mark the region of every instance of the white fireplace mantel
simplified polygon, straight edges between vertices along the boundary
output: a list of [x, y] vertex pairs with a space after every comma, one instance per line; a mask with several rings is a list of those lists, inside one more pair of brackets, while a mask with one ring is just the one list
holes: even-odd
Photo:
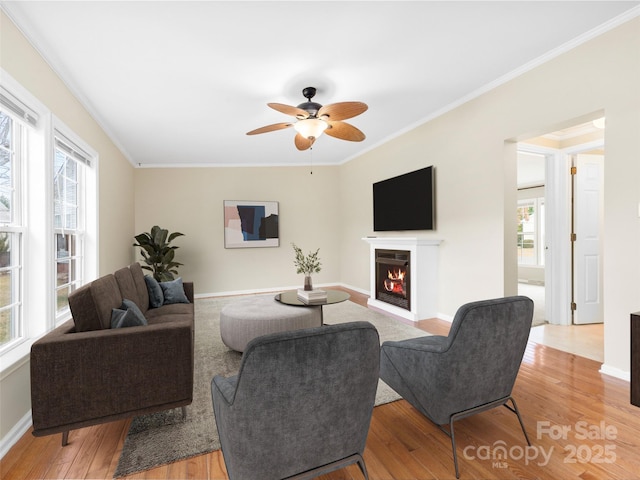
[[[413, 321], [437, 317], [437, 298], [438, 248], [442, 240], [413, 237], [366, 237], [362, 239], [370, 244], [370, 296], [368, 304], [374, 307]], [[410, 295], [411, 301], [410, 310], [405, 309], [376, 299], [376, 263], [375, 253], [376, 249], [395, 250], [404, 250], [410, 252], [410, 270], [411, 274]]]

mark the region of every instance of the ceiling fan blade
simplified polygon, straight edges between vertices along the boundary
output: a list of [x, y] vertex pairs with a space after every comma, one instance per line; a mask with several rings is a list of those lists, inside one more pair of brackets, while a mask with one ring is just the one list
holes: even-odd
[[324, 106], [319, 110], [317, 115], [318, 117], [327, 116], [329, 121], [336, 121], [343, 120], [357, 116], [366, 111], [368, 107], [364, 102], [341, 102]]
[[293, 126], [293, 123], [286, 123], [282, 122], [284, 123], [280, 123], [264, 126], [246, 133], [248, 135], [252, 135], [270, 132], [287, 128]]
[[326, 129], [324, 133], [328, 135], [339, 139], [357, 142], [363, 141], [366, 138], [364, 133], [357, 128], [350, 124], [345, 122], [337, 121], [333, 122], [329, 121], [329, 128]]
[[310, 148], [313, 144], [315, 140], [315, 138], [307, 138], [303, 136], [299, 133], [297, 133], [294, 140], [296, 146], [298, 150], [302, 151]]
[[297, 118], [302, 119], [306, 118], [309, 116], [308, 112], [300, 108], [283, 104], [277, 103], [268, 103], [267, 105], [271, 108], [285, 114], [293, 116]]

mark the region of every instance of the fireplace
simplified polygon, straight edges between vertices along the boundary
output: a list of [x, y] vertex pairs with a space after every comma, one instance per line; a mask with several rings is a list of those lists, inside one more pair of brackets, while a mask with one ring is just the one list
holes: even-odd
[[438, 284], [437, 280], [438, 262], [438, 250], [441, 240], [412, 237], [368, 237], [363, 238], [370, 246], [370, 285], [368, 305], [413, 321], [437, 317], [437, 304]]
[[411, 252], [406, 250], [391, 250], [375, 249], [375, 255], [376, 269], [375, 273], [376, 277], [375, 281], [376, 285], [375, 298], [380, 301], [411, 311], [411, 283], [410, 258]]

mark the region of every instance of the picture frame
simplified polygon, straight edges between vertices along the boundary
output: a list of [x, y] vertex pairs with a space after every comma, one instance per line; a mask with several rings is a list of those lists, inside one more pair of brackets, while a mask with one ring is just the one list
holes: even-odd
[[279, 205], [277, 201], [250, 201], [224, 200], [224, 242], [225, 248], [246, 248], [279, 247]]

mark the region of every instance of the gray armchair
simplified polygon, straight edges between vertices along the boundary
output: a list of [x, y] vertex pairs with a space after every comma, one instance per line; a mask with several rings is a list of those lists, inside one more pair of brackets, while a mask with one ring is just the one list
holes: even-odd
[[[533, 301], [527, 297], [517, 296], [505, 298], [474, 302], [462, 306], [455, 315], [448, 336], [432, 336], [394, 342], [384, 342], [381, 348], [381, 378], [411, 404], [433, 422], [451, 438], [456, 478], [459, 474], [453, 425], [456, 420], [503, 405], [516, 414], [528, 445], [530, 443], [516, 404], [511, 395], [528, 340], [533, 316]], [[442, 426], [449, 423], [449, 431]]]
[[238, 376], [226, 378], [215, 375], [211, 384], [214, 412], [224, 458], [230, 480], [310, 478], [356, 463], [368, 479], [363, 455], [378, 384], [380, 345], [377, 330], [368, 322], [348, 323], [265, 335], [251, 340], [244, 352]]

